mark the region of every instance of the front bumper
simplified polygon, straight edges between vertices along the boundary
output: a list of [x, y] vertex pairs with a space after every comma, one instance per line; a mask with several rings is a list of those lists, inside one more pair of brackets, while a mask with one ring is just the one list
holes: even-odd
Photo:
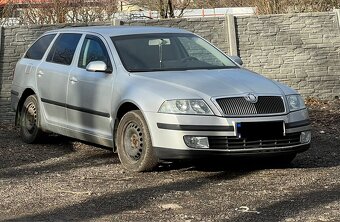
[[[207, 156], [253, 155], [268, 155], [284, 153], [293, 153], [302, 152], [308, 149], [309, 144], [299, 142], [299, 135], [304, 131], [310, 131], [310, 122], [308, 118], [307, 110], [300, 111], [278, 116], [231, 118], [216, 116], [177, 115], [146, 112], [144, 114], [147, 121], [151, 136], [153, 145], [160, 159], [177, 159], [201, 157]], [[284, 138], [274, 143], [263, 143], [255, 143], [248, 146], [248, 140], [244, 147], [234, 147], [230, 149], [212, 146], [208, 148], [201, 149], [188, 147], [183, 139], [184, 136], [209, 137], [209, 141], [212, 137], [215, 141], [223, 143], [224, 138], [232, 140], [238, 137], [238, 123], [263, 123], [266, 122], [282, 122]], [[289, 141], [281, 146], [281, 141], [288, 139]]]
[[216, 157], [264, 157], [277, 156], [289, 154], [293, 154], [303, 152], [309, 149], [310, 144], [306, 144], [298, 146], [281, 148], [279, 148], [262, 150], [264, 149], [237, 151], [230, 152], [221, 150], [193, 149], [178, 149], [168, 148], [154, 147], [156, 154], [160, 160], [168, 160], [191, 159], [196, 159]]

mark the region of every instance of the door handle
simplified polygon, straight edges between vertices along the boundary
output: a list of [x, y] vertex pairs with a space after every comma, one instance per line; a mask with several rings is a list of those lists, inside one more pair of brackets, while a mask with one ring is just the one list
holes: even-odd
[[73, 77], [70, 78], [71, 83], [75, 83], [78, 82], [77, 78]]

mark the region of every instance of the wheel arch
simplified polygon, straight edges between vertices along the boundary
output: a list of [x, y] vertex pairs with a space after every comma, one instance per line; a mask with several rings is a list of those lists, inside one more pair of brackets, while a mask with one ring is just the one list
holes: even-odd
[[16, 125], [18, 125], [20, 118], [20, 112], [24, 103], [28, 96], [29, 97], [31, 95], [36, 95], [35, 91], [34, 90], [30, 88], [26, 88], [23, 92], [20, 98], [16, 109], [15, 124]]
[[133, 102], [131, 101], [126, 101], [122, 103], [117, 110], [115, 118], [116, 120], [120, 120], [127, 112], [134, 110], [141, 110], [141, 108]]
[[137, 106], [134, 102], [130, 101], [126, 101], [122, 102], [117, 110], [115, 117], [113, 133], [114, 151], [116, 151], [116, 138], [118, 126], [120, 121], [125, 114], [131, 111], [136, 110], [141, 110], [139, 106]]

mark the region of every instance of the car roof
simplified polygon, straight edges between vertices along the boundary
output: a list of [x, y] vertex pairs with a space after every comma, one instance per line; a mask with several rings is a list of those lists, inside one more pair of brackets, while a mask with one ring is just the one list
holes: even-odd
[[59, 29], [46, 32], [46, 33], [65, 32], [73, 32], [71, 31], [80, 32], [86, 32], [95, 33], [111, 37], [113, 36], [130, 35], [136, 34], [169, 33], [190, 33], [188, 31], [176, 28], [161, 27], [151, 26], [86, 26], [84, 27], [75, 27]]

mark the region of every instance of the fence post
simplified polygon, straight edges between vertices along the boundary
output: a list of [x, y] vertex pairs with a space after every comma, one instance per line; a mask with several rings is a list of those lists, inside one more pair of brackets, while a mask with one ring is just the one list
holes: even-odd
[[338, 26], [340, 29], [340, 9], [334, 9], [334, 13], [335, 11], [337, 18]]
[[0, 26], [0, 52], [2, 49], [1, 45], [2, 47], [2, 38], [3, 30], [3, 26]]
[[225, 18], [227, 25], [227, 33], [229, 45], [229, 55], [234, 56], [238, 56], [237, 45], [236, 36], [235, 19], [233, 15], [231, 14], [226, 14], [226, 20]]
[[120, 26], [121, 24], [121, 20], [120, 19], [116, 19], [116, 18], [112, 20], [112, 25], [115, 26]]

